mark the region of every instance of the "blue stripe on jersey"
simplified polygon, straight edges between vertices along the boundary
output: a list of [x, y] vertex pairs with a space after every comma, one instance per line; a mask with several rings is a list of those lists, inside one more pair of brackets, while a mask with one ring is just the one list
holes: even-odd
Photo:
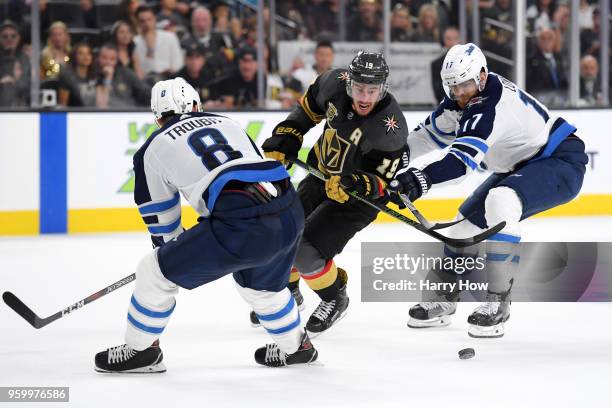
[[286, 326], [276, 329], [270, 329], [266, 328], [266, 331], [271, 334], [280, 334], [285, 333], [299, 326], [301, 321], [300, 319], [300, 315], [298, 314], [296, 321]]
[[293, 297], [294, 296], [290, 296], [289, 302], [282, 309], [275, 313], [264, 315], [256, 314], [260, 321], [269, 321], [276, 320], [280, 319], [285, 316], [291, 312], [295, 306], [295, 301]]
[[450, 151], [450, 152], [459, 158], [465, 165], [469, 167], [473, 170], [478, 166], [476, 162], [474, 160], [464, 153], [454, 148], [453, 147]]
[[448, 154], [441, 160], [433, 163], [427, 166], [423, 171], [431, 177], [432, 184], [437, 184], [458, 178], [466, 174], [467, 170], [465, 164], [456, 156], [452, 154]]
[[449, 132], [445, 132], [439, 129], [436, 124], [435, 121], [436, 115], [435, 115], [437, 111], [435, 111], [430, 114], [430, 120], [433, 128], [439, 135], [446, 136], [454, 136], [455, 134], [455, 132], [453, 131]]
[[156, 318], [165, 318], [170, 316], [175, 308], [177, 302], [168, 310], [163, 312], [159, 312], [153, 311], [139, 304], [133, 295], [131, 298], [131, 303], [138, 312], [149, 317]]
[[424, 126], [423, 125], [423, 129], [425, 129], [427, 133], [433, 141], [437, 144], [439, 148], [443, 149], [447, 147], [448, 145], [443, 143], [440, 141], [438, 139], [435, 135]]
[[452, 148], [463, 152], [474, 158], [478, 157], [477, 156], [480, 152], [476, 149], [466, 145], [462, 144], [453, 143]]
[[179, 192], [176, 192], [172, 198], [167, 200], [155, 203], [142, 205], [139, 209], [140, 214], [144, 216], [145, 215], [160, 213], [164, 212], [172, 208], [178, 204], [180, 200]]
[[489, 148], [487, 144], [482, 141], [483, 140], [475, 137], [471, 137], [463, 136], [465, 137], [456, 138], [455, 143], [463, 143], [471, 145], [475, 147], [479, 150], [484, 153], [488, 153], [487, 152]]
[[498, 241], [503, 242], [518, 243], [521, 241], [521, 237], [508, 234], [500, 233], [496, 233], [489, 238], [490, 241]]
[[[220, 175], [212, 182], [207, 190], [208, 194], [207, 206], [210, 211], [213, 209], [216, 201], [225, 184], [231, 180], [236, 180], [244, 182], [270, 182], [282, 180], [288, 178], [289, 175], [283, 165], [279, 162], [277, 166], [269, 169], [261, 169], [243, 170], [230, 168], [228, 171]], [[265, 164], [269, 162], [261, 162]]]
[[180, 215], [177, 219], [170, 224], [158, 226], [149, 226], [147, 227], [150, 233], [153, 234], [168, 234], [172, 232], [178, 228], [181, 223], [181, 219]]
[[563, 122], [550, 136], [545, 148], [539, 155], [529, 161], [534, 161], [544, 159], [550, 157], [559, 145], [571, 134], [575, 132], [578, 129], [572, 125], [561, 119]]
[[153, 327], [145, 325], [139, 322], [138, 322], [129, 312], [127, 317], [129, 322], [137, 328], [148, 333], [157, 334], [158, 334], [162, 333], [165, 327]]
[[502, 262], [506, 260], [509, 256], [509, 254], [491, 253], [487, 253], [486, 256], [487, 261], [495, 261]]

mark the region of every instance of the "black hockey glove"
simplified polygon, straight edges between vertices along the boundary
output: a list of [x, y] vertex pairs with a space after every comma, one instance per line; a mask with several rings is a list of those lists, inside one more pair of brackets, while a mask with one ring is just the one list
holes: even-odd
[[428, 192], [432, 184], [430, 177], [425, 173], [415, 168], [409, 168], [407, 171], [397, 174], [395, 179], [389, 183], [388, 189], [391, 194], [390, 195], [391, 200], [402, 208], [405, 206], [398, 194], [401, 193], [408, 196], [409, 200], [413, 202]]
[[336, 176], [332, 176], [326, 184], [326, 190], [328, 197], [342, 203], [348, 200], [349, 196], [344, 191], [353, 191], [365, 198], [371, 200], [379, 199], [385, 197], [386, 193], [385, 186], [387, 185], [383, 179], [373, 174], [361, 171], [357, 171], [351, 175]]
[[262, 148], [266, 157], [279, 161], [286, 165], [289, 163], [287, 157], [295, 158], [297, 156], [302, 144], [303, 138], [303, 134], [298, 128], [296, 123], [290, 120], [286, 120], [279, 123], [274, 129], [271, 137], [264, 141]]

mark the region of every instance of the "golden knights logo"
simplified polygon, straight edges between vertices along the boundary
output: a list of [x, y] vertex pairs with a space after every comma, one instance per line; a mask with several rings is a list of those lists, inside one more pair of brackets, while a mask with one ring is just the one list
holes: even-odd
[[328, 124], [338, 115], [338, 113], [337, 109], [334, 104], [330, 102], [329, 101], [328, 106], [326, 113], [326, 117]]
[[345, 160], [351, 144], [350, 142], [345, 140], [337, 134], [336, 130], [332, 128], [325, 129], [325, 131], [320, 143], [319, 158], [320, 163], [323, 165], [325, 170], [331, 174], [339, 174], [342, 170]]

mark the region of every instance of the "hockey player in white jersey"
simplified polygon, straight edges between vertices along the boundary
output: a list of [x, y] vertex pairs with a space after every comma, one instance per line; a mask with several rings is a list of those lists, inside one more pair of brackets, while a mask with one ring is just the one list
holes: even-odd
[[[140, 262], [137, 269], [135, 286], [128, 310], [125, 344], [98, 353], [95, 358], [95, 370], [103, 372], [138, 372], [149, 373], [165, 371], [158, 340], [175, 309], [178, 288], [193, 289], [229, 274], [233, 275], [239, 292], [257, 314], [260, 322], [276, 342], [255, 350], [256, 363], [275, 367], [316, 361], [317, 352], [300, 326], [300, 318], [296, 303], [287, 287], [289, 275], [304, 225], [303, 209], [282, 163], [266, 159], [239, 125], [227, 117], [201, 112], [201, 103], [197, 92], [181, 78], [156, 83], [152, 90], [151, 107], [160, 129], [153, 133], [134, 156], [135, 198], [140, 213], [151, 235], [155, 249]], [[197, 225], [185, 231], [181, 225], [181, 194], [200, 215]]]
[[[451, 48], [446, 55], [440, 75], [447, 95], [440, 104], [408, 137], [411, 160], [435, 149], [448, 149], [443, 158], [420, 169], [410, 168], [398, 175], [391, 186], [407, 194], [411, 200], [417, 200], [433, 186], [461, 180], [479, 166], [494, 173], [474, 191], [460, 207], [458, 217], [467, 219], [451, 228], [449, 235], [455, 237], [474, 235], [481, 230], [505, 221], [506, 227], [486, 242], [488, 286], [486, 301], [468, 317], [469, 334], [474, 337], [499, 337], [504, 334], [504, 322], [509, 319], [510, 291], [513, 280], [512, 276], [520, 257], [518, 249], [521, 238], [519, 221], [569, 201], [577, 195], [581, 188], [587, 162], [584, 143], [575, 134], [576, 128], [561, 118], [552, 115], [547, 108], [507, 79], [488, 71], [485, 56], [475, 44], [460, 44]], [[415, 328], [442, 326], [449, 324], [451, 315], [455, 312], [459, 293], [437, 293], [432, 302], [423, 302], [411, 308], [409, 326]], [[475, 248], [461, 250], [447, 246], [444, 253], [448, 256], [470, 256]], [[433, 271], [440, 280], [454, 280], [458, 275], [442, 271]]]

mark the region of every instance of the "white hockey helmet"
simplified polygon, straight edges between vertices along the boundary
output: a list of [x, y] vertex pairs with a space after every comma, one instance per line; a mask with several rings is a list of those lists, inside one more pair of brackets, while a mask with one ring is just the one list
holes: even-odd
[[483, 87], [480, 81], [480, 73], [483, 71], [488, 74], [487, 62], [483, 53], [479, 47], [472, 43], [466, 44], [458, 44], [450, 48], [445, 57], [440, 74], [445, 92], [449, 98], [454, 99], [449, 87], [457, 85], [469, 80], [474, 80], [480, 92]]
[[153, 87], [151, 94], [151, 108], [156, 120], [165, 117], [177, 114], [189, 113], [194, 111], [194, 104], [196, 108], [195, 111], [201, 112], [201, 101], [199, 95], [191, 85], [186, 82], [182, 77], [157, 82]]

